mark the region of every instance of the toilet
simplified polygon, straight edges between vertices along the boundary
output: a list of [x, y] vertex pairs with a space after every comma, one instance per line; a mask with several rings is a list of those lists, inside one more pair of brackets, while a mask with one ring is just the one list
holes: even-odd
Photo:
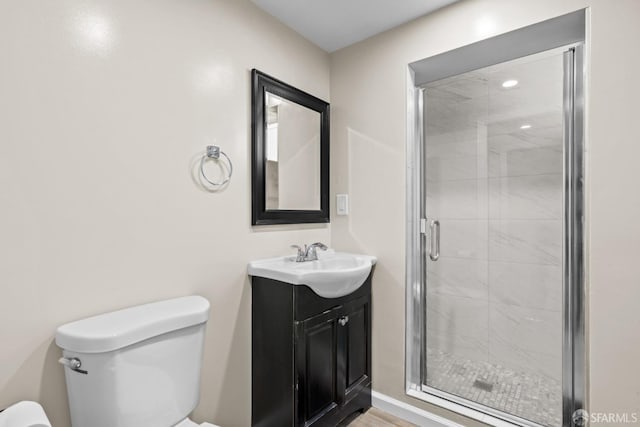
[[72, 426], [79, 427], [216, 427], [208, 423], [198, 424], [187, 418], [198, 403], [205, 331], [209, 310], [209, 302], [201, 296], [188, 296], [129, 308], [84, 319], [60, 326], [56, 334], [56, 344], [64, 350], [60, 361], [64, 366]]
[[0, 411], [0, 427], [51, 427], [50, 422], [45, 413], [43, 408], [39, 403], [31, 401], [22, 401], [12, 405], [4, 410]]

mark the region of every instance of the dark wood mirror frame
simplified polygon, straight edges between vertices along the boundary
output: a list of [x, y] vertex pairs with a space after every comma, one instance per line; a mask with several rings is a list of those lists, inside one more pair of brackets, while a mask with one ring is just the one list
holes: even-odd
[[[311, 223], [326, 223], [330, 221], [329, 214], [329, 103], [254, 69], [252, 73], [252, 225]], [[265, 173], [266, 169], [265, 164], [265, 91], [320, 113], [320, 210], [266, 210]]]

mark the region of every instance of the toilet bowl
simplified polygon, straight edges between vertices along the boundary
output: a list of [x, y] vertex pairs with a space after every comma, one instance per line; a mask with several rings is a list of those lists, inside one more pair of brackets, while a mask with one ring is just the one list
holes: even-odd
[[129, 308], [69, 323], [59, 327], [56, 334], [56, 344], [64, 350], [60, 363], [64, 364], [72, 427], [195, 427], [213, 427], [210, 423], [197, 424], [187, 418], [199, 402], [201, 362], [203, 353], [205, 329], [209, 311], [209, 303], [204, 297], [188, 296]]

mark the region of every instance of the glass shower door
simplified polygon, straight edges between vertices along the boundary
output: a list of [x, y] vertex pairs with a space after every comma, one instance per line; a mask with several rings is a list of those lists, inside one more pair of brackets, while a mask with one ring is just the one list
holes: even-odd
[[562, 426], [563, 236], [563, 51], [555, 50], [459, 75], [427, 84], [424, 88], [424, 180], [423, 215], [426, 219], [424, 240], [425, 316], [423, 359], [423, 388], [430, 393], [524, 425]]

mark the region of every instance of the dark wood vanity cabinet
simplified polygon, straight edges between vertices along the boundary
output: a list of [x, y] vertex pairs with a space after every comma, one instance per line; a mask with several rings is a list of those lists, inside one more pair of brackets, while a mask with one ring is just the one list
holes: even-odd
[[358, 411], [364, 411], [371, 406], [371, 274], [362, 286], [351, 294], [337, 298], [322, 298], [306, 286], [294, 285], [259, 277], [253, 277], [252, 308], [252, 425], [261, 427], [316, 426], [334, 427]]

